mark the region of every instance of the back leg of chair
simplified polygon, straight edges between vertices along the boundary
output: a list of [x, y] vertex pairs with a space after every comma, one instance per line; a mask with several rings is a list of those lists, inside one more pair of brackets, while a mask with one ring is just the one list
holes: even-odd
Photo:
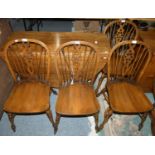
[[104, 126], [108, 121], [111, 116], [112, 116], [113, 112], [111, 108], [109, 107], [105, 110], [104, 114], [104, 118], [103, 123], [99, 126], [98, 131], [102, 130], [104, 127]]
[[52, 124], [53, 127], [55, 127], [55, 123], [54, 122], [52, 113], [50, 109], [49, 108], [46, 112], [46, 114]]
[[141, 119], [141, 121], [139, 125], [139, 130], [138, 128], [139, 132], [143, 127], [145, 121], [147, 117], [148, 113], [142, 113], [144, 114], [139, 114], [139, 116]]
[[61, 118], [60, 114], [56, 113], [56, 118], [55, 123], [54, 134], [56, 134], [58, 129], [58, 127], [60, 120], [60, 116]]
[[95, 123], [95, 129], [97, 133], [98, 130], [98, 121], [99, 113], [97, 113], [94, 115]]
[[16, 131], [16, 127], [14, 123], [15, 114], [11, 113], [8, 113], [8, 117], [11, 124], [11, 127], [14, 132]]

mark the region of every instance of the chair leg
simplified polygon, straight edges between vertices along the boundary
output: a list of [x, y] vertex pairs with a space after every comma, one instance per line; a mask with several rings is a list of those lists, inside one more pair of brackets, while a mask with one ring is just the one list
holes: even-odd
[[103, 122], [99, 127], [97, 132], [98, 132], [104, 128], [104, 126], [108, 121], [111, 116], [112, 116], [113, 112], [111, 108], [109, 106], [105, 111], [104, 115], [104, 119]]
[[52, 113], [50, 109], [49, 108], [46, 112], [46, 114], [52, 124], [52, 125], [55, 129], [55, 123], [54, 122]]
[[155, 136], [155, 109], [153, 109], [149, 114], [151, 122], [151, 127], [152, 135]]
[[8, 117], [11, 124], [11, 127], [14, 132], [16, 131], [16, 127], [14, 123], [15, 114], [11, 113], [8, 113]]
[[145, 121], [147, 117], [148, 113], [143, 113], [145, 114], [139, 114], [140, 119], [141, 117], [141, 122], [140, 122], [138, 130], [140, 131], [143, 127]]
[[97, 113], [94, 115], [95, 123], [95, 129], [97, 133], [98, 130], [98, 117], [99, 113]]
[[2, 118], [2, 117], [4, 113], [4, 112], [3, 110], [0, 114], [0, 122]]
[[57, 113], [56, 115], [55, 126], [54, 131], [54, 135], [57, 133], [58, 127], [60, 120], [60, 116], [61, 118], [60, 114]]

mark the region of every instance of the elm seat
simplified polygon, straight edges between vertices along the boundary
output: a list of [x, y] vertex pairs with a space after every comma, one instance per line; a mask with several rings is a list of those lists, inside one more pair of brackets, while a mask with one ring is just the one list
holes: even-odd
[[109, 97], [110, 105], [113, 111], [120, 113], [137, 113], [137, 112], [141, 113], [149, 111], [152, 109], [152, 105], [141, 89], [141, 88], [138, 87], [132, 84], [125, 82], [118, 82], [110, 84], [108, 86]]
[[62, 87], [59, 91], [58, 98], [56, 104], [56, 112], [62, 115], [91, 115], [96, 113], [99, 112], [100, 107], [95, 95], [95, 93], [92, 87], [88, 85], [80, 84], [77, 83], [77, 84], [66, 86], [68, 87]]
[[11, 93], [4, 106], [4, 111], [8, 112], [19, 113], [40, 113], [48, 110], [49, 108], [49, 98], [50, 88], [46, 85], [42, 83], [38, 82], [27, 82], [23, 83], [19, 83], [15, 85]]

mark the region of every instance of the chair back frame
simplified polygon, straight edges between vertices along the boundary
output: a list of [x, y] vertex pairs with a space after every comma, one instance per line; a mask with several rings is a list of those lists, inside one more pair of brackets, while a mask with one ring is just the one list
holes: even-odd
[[135, 81], [139, 81], [143, 74], [151, 58], [151, 54], [152, 54], [150, 50], [147, 46], [146, 44], [141, 41], [138, 41], [134, 40], [132, 41], [124, 41], [119, 43], [113, 47], [108, 58], [108, 82], [113, 81], [120, 80]]
[[95, 79], [96, 71], [97, 73], [98, 57], [98, 52], [95, 46], [91, 43], [84, 41], [71, 41], [66, 43], [65, 43], [60, 46], [57, 51], [56, 54], [55, 64], [58, 77], [59, 81], [59, 86], [62, 87], [75, 83], [83, 83], [92, 85]]
[[49, 51], [47, 47], [44, 43], [40, 41], [35, 39], [20, 38], [18, 39], [12, 40], [7, 43], [4, 49], [4, 52], [5, 60], [12, 75], [15, 82], [39, 80], [41, 82], [45, 82], [47, 83], [49, 78], [50, 64], [50, 60]]
[[137, 40], [139, 35], [137, 26], [132, 22], [133, 21], [122, 19], [118, 19], [120, 20], [116, 20], [111, 22], [106, 26], [104, 30], [104, 34], [107, 36], [110, 41], [110, 46], [112, 47], [116, 44], [122, 41], [129, 40]]

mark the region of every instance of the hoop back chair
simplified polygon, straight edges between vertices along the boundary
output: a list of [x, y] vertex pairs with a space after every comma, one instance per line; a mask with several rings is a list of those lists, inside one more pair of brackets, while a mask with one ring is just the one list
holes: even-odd
[[151, 103], [147, 98], [138, 83], [139, 80], [143, 74], [144, 71], [149, 62], [151, 57], [151, 53], [147, 47], [143, 42], [133, 40], [135, 41], [124, 41], [120, 43], [113, 47], [109, 57], [108, 64], [108, 79], [107, 84], [106, 91], [102, 92], [109, 106], [106, 110], [104, 116], [104, 120], [102, 124], [100, 125], [99, 130], [103, 128], [105, 124], [112, 115], [113, 113], [126, 114], [137, 114], [139, 115], [141, 119], [141, 123], [139, 125], [139, 131], [143, 126], [143, 124], [146, 119], [148, 113], [151, 111], [153, 107]]
[[56, 62], [56, 68], [59, 81], [59, 92], [56, 104], [56, 114], [55, 129], [55, 133], [57, 132], [58, 126], [60, 119], [61, 116], [84, 116], [93, 115], [95, 119], [96, 125], [96, 131], [98, 127], [98, 113], [100, 108], [96, 98], [95, 93], [93, 89], [93, 85], [98, 68], [98, 58], [97, 53], [98, 53], [94, 45], [90, 43], [83, 41], [72, 41], [63, 44], [60, 47], [57, 51]]
[[110, 46], [112, 47], [118, 43], [122, 41], [129, 40], [136, 40], [138, 37], [138, 30], [136, 25], [131, 21], [123, 19], [124, 20], [116, 20], [111, 22], [105, 27], [104, 32], [108, 38], [110, 42]]
[[8, 113], [8, 116], [11, 123], [12, 130], [15, 132], [16, 128], [14, 122], [14, 118], [16, 114], [29, 114], [46, 113], [53, 126], [54, 126], [54, 124], [52, 114], [50, 110], [50, 102], [49, 98], [50, 92], [50, 88], [48, 84], [49, 72], [49, 65], [50, 61], [49, 57], [49, 53], [48, 49], [44, 43], [38, 40], [32, 39], [17, 39], [15, 40], [9, 41], [5, 47], [5, 60], [12, 75], [14, 80], [14, 86], [12, 91], [4, 106], [3, 110]]

